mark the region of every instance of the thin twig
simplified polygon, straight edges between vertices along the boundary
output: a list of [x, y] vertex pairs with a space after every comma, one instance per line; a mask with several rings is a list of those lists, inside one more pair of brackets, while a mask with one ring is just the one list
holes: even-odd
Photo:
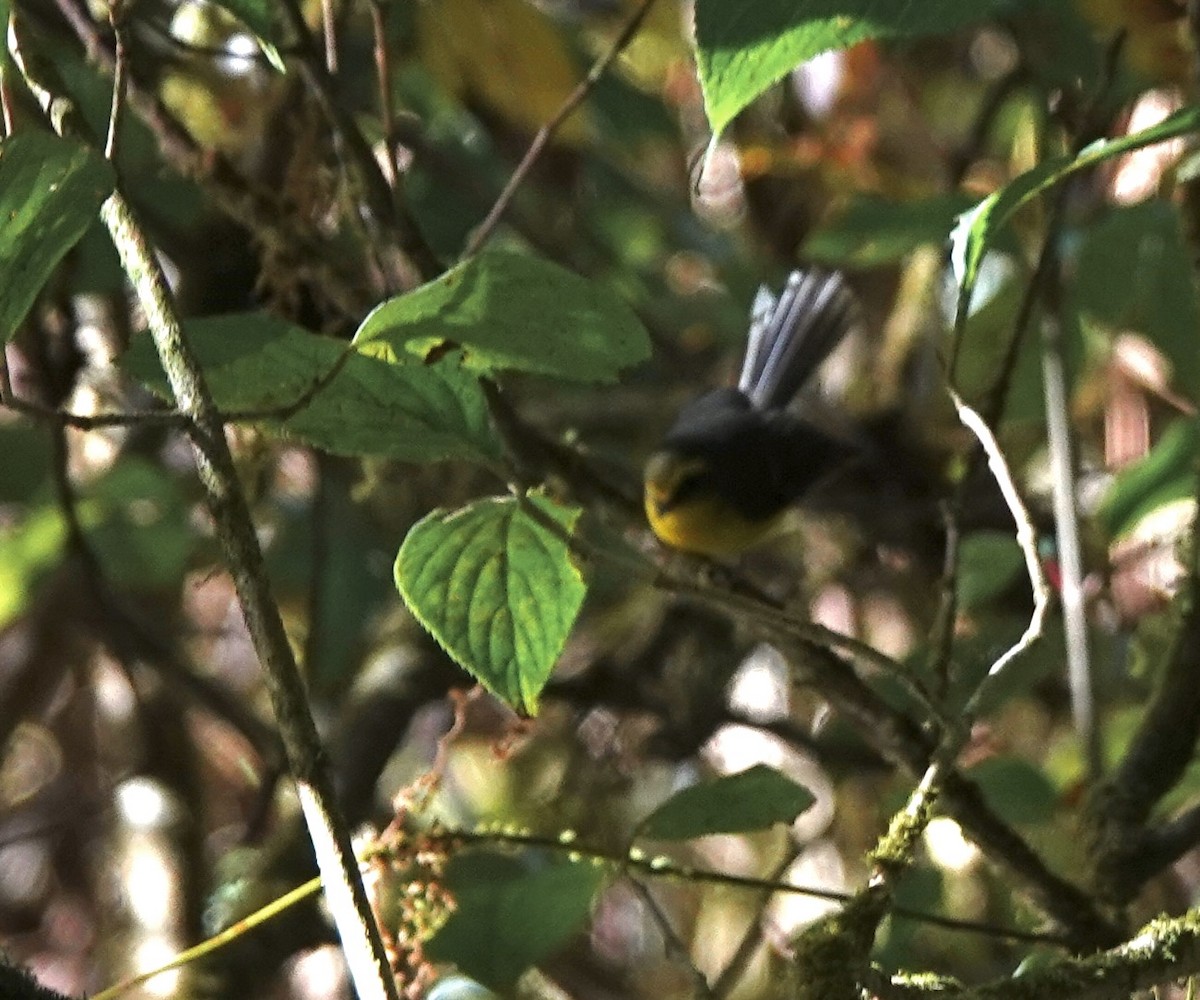
[[672, 957], [685, 967], [694, 985], [694, 994], [707, 1000], [715, 1000], [714, 995], [703, 973], [696, 965], [686, 944], [675, 929], [669, 917], [659, 904], [648, 887], [637, 879], [631, 877], [627, 881], [641, 899], [663, 936], [668, 956]]
[[1060, 594], [1066, 645], [1067, 675], [1074, 726], [1082, 743], [1089, 782], [1094, 786], [1102, 777], [1102, 749], [1100, 728], [1095, 705], [1087, 623], [1079, 520], [1075, 497], [1076, 473], [1067, 394], [1067, 378], [1061, 331], [1057, 318], [1046, 317], [1043, 323], [1042, 367], [1057, 552], [1061, 576]]
[[[306, 686], [295, 661], [265, 567], [252, 515], [225, 437], [223, 420], [213, 402], [199, 363], [185, 337], [160, 264], [120, 192], [111, 193], [99, 210], [140, 304], [172, 392], [181, 411], [191, 418], [190, 436], [199, 479], [223, 547], [249, 633], [261, 664], [328, 899], [355, 987], [363, 1000], [398, 1000], [398, 992], [363, 883], [346, 824], [341, 817], [323, 748], [310, 711]], [[12, 59], [59, 135], [88, 133], [69, 101], [49, 91], [31, 72], [16, 31], [8, 31]]]
[[325, 55], [325, 66], [330, 76], [337, 75], [339, 62], [337, 40], [336, 23], [333, 0], [321, 0], [322, 26]]
[[933, 653], [930, 673], [933, 687], [932, 698], [937, 705], [944, 703], [950, 688], [955, 626], [958, 614], [958, 572], [960, 529], [953, 505], [947, 502], [940, 505], [945, 532], [945, 549], [939, 586], [941, 591], [939, 606], [931, 632]]
[[1015, 539], [1023, 554], [1028, 577], [1033, 594], [1034, 607], [1023, 635], [991, 665], [986, 676], [967, 703], [963, 714], [969, 719], [974, 715], [988, 686], [1008, 665], [1025, 652], [1041, 637], [1051, 597], [1051, 592], [1038, 556], [1036, 531], [1029, 512], [1020, 495], [1003, 454], [991, 430], [977, 411], [965, 403], [956, 391], [950, 387], [949, 393], [960, 421], [974, 435], [987, 458], [989, 467], [1016, 524]]
[[[875, 649], [835, 633], [812, 639], [798, 638], [797, 628], [819, 629], [811, 623], [803, 623], [771, 605], [707, 583], [675, 580], [662, 572], [648, 582], [669, 592], [700, 597], [715, 610], [728, 614], [744, 614], [744, 620], [753, 625], [791, 661], [802, 666], [807, 681], [853, 723], [885, 757], [916, 775], [924, 775], [938, 747], [907, 714], [891, 705], [861, 679], [849, 664], [828, 647], [836, 643], [875, 660], [881, 659], [902, 678], [904, 669]], [[1004, 863], [1039, 906], [1072, 934], [1072, 940], [1084, 948], [1110, 944], [1121, 939], [1119, 927], [1103, 915], [1087, 893], [1053, 873], [1034, 849], [986, 803], [976, 785], [951, 770], [945, 774], [942, 801], [947, 811], [994, 860]], [[645, 566], [631, 560], [622, 563], [635, 580], [643, 577]], [[546, 517], [546, 529], [562, 536], [562, 526]], [[567, 544], [577, 553], [579, 544], [567, 536]], [[604, 551], [605, 558], [618, 558]]]
[[109, 17], [114, 39], [114, 72], [110, 113], [104, 152], [105, 158], [111, 162], [115, 162], [117, 150], [118, 135], [123, 116], [128, 72], [128, 59], [123, 22], [124, 10], [122, 0], [117, 0], [109, 6]]
[[[402, 211], [368, 143], [353, 117], [337, 99], [335, 81], [325, 64], [313, 35], [306, 22], [298, 0], [282, 0], [280, 6], [290, 29], [297, 38], [301, 72], [323, 113], [348, 155], [360, 183], [372, 238], [389, 244], [395, 238], [400, 250], [407, 254], [423, 277], [432, 278], [443, 270], [442, 264], [424, 238], [416, 221]], [[380, 260], [388, 259], [381, 245], [372, 248]]]
[[386, 13], [382, 0], [369, 0], [368, 6], [370, 11], [373, 39], [373, 49], [379, 93], [380, 121], [386, 156], [381, 167], [385, 179], [394, 190], [398, 179], [396, 172], [396, 151], [397, 145], [395, 111], [392, 90], [391, 66], [386, 27]]
[[582, 103], [614, 60], [628, 46], [656, 0], [643, 0], [609, 47], [593, 65], [585, 77], [568, 96], [553, 117], [540, 128], [485, 219], [472, 235], [462, 256], [466, 258], [474, 256], [489, 240], [519, 188], [555, 132], [578, 106]]
[[57, 426], [66, 426], [85, 431], [90, 431], [110, 427], [145, 425], [160, 425], [185, 428], [189, 418], [175, 410], [122, 411], [89, 415], [70, 412], [13, 395], [9, 386], [0, 387], [0, 405], [31, 418]]
[[[733, 954], [711, 987], [711, 994], [717, 1000], [725, 997], [736, 987], [763, 939], [763, 913], [775, 892], [764, 891], [756, 908], [756, 916], [743, 936]], [[768, 877], [772, 882], [781, 882], [799, 855], [801, 848], [793, 843], [783, 858]]]
[[[841, 891], [800, 885], [776, 879], [735, 874], [680, 864], [663, 855], [650, 856], [635, 848], [627, 856], [598, 846], [583, 844], [571, 837], [557, 837], [507, 829], [480, 828], [472, 830], [454, 828], [440, 831], [448, 841], [472, 844], [500, 844], [541, 848], [568, 853], [574, 856], [611, 864], [620, 869], [654, 877], [775, 894], [798, 895], [833, 902], [849, 902], [854, 894]], [[895, 916], [948, 929], [997, 937], [1009, 940], [1065, 946], [1068, 942], [1064, 936], [999, 927], [986, 923], [944, 916], [897, 905], [891, 912]]]
[[13, 134], [14, 129], [13, 106], [13, 97], [8, 77], [2, 60], [0, 60], [0, 138], [5, 138]]

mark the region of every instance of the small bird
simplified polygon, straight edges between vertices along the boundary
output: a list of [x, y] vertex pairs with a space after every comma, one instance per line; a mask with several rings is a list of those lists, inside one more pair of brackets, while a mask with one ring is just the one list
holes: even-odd
[[736, 554], [766, 538], [793, 504], [854, 455], [856, 449], [786, 411], [794, 396], [857, 322], [857, 304], [840, 274], [815, 269], [792, 272], [777, 300], [765, 286], [760, 288], [753, 303], [745, 357], [737, 386], [713, 390], [684, 407], [644, 470], [644, 509], [654, 533], [666, 545], [689, 552], [718, 556]]

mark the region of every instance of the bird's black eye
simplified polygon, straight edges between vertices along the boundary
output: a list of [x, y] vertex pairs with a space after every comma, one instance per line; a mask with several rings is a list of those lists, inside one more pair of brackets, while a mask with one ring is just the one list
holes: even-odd
[[667, 500], [664, 509], [670, 509], [693, 499], [704, 492], [704, 485], [707, 474], [707, 469], [701, 469], [687, 473], [681, 478]]

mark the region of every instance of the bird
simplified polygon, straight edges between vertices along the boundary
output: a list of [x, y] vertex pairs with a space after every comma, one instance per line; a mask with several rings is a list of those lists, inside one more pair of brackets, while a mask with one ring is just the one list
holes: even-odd
[[735, 555], [765, 540], [777, 528], [785, 512], [827, 477], [854, 457], [857, 449], [790, 412], [788, 405], [829, 354], [860, 323], [858, 305], [842, 274], [817, 268], [792, 271], [777, 298], [766, 286], [760, 287], [752, 305], [745, 354], [737, 386], [714, 389], [685, 405], [644, 467], [644, 508], [651, 530], [664, 545], [695, 554], [720, 557]]

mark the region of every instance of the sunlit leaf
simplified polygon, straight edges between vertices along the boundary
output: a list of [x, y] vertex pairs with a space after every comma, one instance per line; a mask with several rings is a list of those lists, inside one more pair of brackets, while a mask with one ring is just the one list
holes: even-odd
[[563, 946], [582, 928], [590, 914], [594, 898], [606, 879], [605, 870], [594, 865], [547, 858], [526, 859], [474, 850], [454, 856], [444, 879], [455, 900], [455, 911], [426, 945], [426, 956], [436, 961], [453, 962], [460, 970], [494, 991], [507, 995], [522, 973]]
[[[424, 365], [414, 358], [402, 365], [352, 353], [339, 372], [296, 413], [284, 419], [263, 418], [282, 432], [336, 454], [386, 456], [411, 461], [434, 461], [455, 458], [496, 461], [501, 448], [488, 419], [486, 403], [475, 377], [464, 371], [454, 355]], [[234, 314], [187, 323], [187, 336], [203, 367], [213, 398], [222, 410], [267, 412], [289, 406], [306, 397], [334, 368], [348, 348], [343, 342], [317, 335], [267, 314]], [[166, 398], [168, 393], [166, 380], [148, 336], [137, 337], [122, 361], [126, 369]]]
[[47, 505], [35, 509], [22, 519], [10, 524], [0, 524], [0, 628], [6, 625], [24, 610], [33, 596], [35, 586], [39, 578], [59, 560], [68, 537], [66, 524], [58, 508]]
[[539, 696], [564, 645], [585, 596], [586, 585], [562, 536], [542, 521], [554, 521], [565, 535], [572, 531], [581, 511], [534, 497], [520, 501], [512, 497], [485, 499], [453, 512], [436, 511], [412, 527], [399, 550], [395, 566], [396, 585], [413, 614], [457, 662], [489, 690], [519, 711], [535, 713]]
[[979, 0], [970, 4], [954, 0], [907, 0], [903, 3], [882, 4], [872, 0], [695, 0], [695, 28], [698, 67], [708, 119], [714, 133], [720, 134], [738, 112], [800, 63], [823, 52], [848, 47], [864, 40], [912, 37], [948, 33], [966, 24], [987, 18], [1008, 5], [1004, 0]]
[[28, 130], [0, 140], [0, 344], [12, 337], [60, 260], [79, 240], [96, 218], [101, 205], [113, 190], [115, 179], [111, 166], [86, 147], [48, 133]]
[[471, 259], [416, 290], [381, 304], [365, 319], [354, 340], [364, 350], [383, 348], [389, 357], [401, 358], [414, 353], [427, 357], [449, 348], [461, 348], [467, 365], [480, 371], [515, 370], [581, 381], [614, 381], [621, 371], [647, 358], [650, 340], [639, 321], [624, 303], [595, 283], [533, 256], [497, 251]]
[[725, 833], [744, 833], [766, 829], [777, 823], [789, 823], [813, 804], [815, 799], [811, 792], [776, 770], [760, 764], [743, 771], [684, 789], [674, 795], [643, 820], [638, 829], [639, 835], [653, 839], [678, 840]]

